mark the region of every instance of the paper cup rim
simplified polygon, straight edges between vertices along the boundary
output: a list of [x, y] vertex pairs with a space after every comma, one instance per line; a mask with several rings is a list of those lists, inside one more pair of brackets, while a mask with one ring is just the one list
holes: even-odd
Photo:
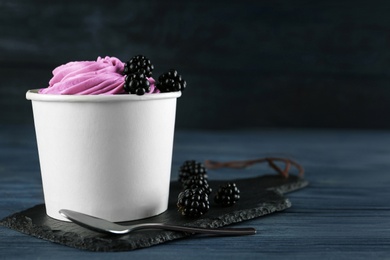
[[181, 91], [176, 92], [160, 93], [148, 94], [140, 96], [139, 95], [131, 94], [104, 95], [71, 95], [49, 94], [42, 94], [38, 93], [39, 89], [33, 89], [27, 91], [26, 95], [26, 99], [34, 101], [59, 102], [101, 102], [124, 101], [142, 101], [160, 99], [166, 99], [177, 98], [181, 96]]

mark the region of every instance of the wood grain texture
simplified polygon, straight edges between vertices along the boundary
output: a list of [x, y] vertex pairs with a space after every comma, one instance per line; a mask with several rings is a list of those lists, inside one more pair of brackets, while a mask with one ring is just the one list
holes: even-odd
[[[306, 169], [305, 177], [311, 184], [301, 191], [285, 194], [292, 203], [292, 207], [280, 213], [246, 222], [237, 226], [252, 226], [258, 229], [258, 234], [248, 237], [198, 238], [175, 241], [143, 250], [120, 253], [94, 253], [77, 250], [31, 237], [0, 226], [0, 258], [32, 258], [49, 259], [55, 256], [59, 259], [79, 258], [120, 259], [176, 259], [179, 253], [181, 259], [309, 259], [388, 259], [390, 252], [390, 216], [389, 197], [390, 175], [388, 174], [390, 149], [390, 133], [385, 131], [277, 130], [271, 130], [231, 131], [177, 131], [175, 139], [172, 173], [172, 179], [177, 179], [178, 175], [177, 170], [184, 160], [191, 159], [202, 161], [209, 159], [225, 161], [257, 158], [267, 156], [289, 156], [304, 165]], [[0, 128], [0, 218], [43, 202], [42, 187], [40, 181], [38, 160], [33, 126], [15, 126], [2, 124]], [[271, 172], [266, 165], [257, 165], [244, 170], [225, 169], [209, 171], [209, 178], [215, 180], [253, 177]]]
[[74, 60], [92, 60], [99, 56], [111, 55], [126, 60], [140, 52], [151, 58], [156, 68], [155, 76], [172, 67], [177, 68], [188, 82], [188, 90], [179, 101], [177, 128], [218, 129], [249, 127], [297, 127], [390, 128], [390, 122], [384, 112], [390, 110], [389, 66], [390, 26], [388, 1], [378, 1], [369, 5], [364, 1], [313, 1], [298, 0], [293, 2], [280, 0], [270, 2], [245, 0], [221, 1], [158, 1], [152, 0], [138, 1], [56, 1], [0, 0], [0, 74], [2, 81], [0, 88], [0, 120], [13, 123], [31, 123], [31, 116], [28, 101], [24, 100], [26, 89], [46, 87], [53, 68], [63, 63]]

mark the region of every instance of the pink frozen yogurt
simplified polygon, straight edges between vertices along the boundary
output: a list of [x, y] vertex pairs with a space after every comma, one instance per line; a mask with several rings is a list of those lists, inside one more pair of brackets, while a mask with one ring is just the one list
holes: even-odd
[[[48, 88], [40, 89], [38, 93], [45, 94], [78, 95], [95, 95], [104, 94], [108, 95], [113, 94], [124, 94], [126, 93], [123, 87], [125, 82], [124, 67], [124, 63], [117, 58], [108, 56], [104, 58], [98, 57], [97, 61], [86, 61], [70, 62], [54, 69], [52, 78], [49, 82]], [[155, 93], [159, 92], [155, 85], [155, 79], [151, 78], [147, 78], [150, 83], [150, 93]]]

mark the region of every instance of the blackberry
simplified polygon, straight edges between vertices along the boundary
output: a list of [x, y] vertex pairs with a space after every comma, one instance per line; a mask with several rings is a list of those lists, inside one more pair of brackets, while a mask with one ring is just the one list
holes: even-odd
[[202, 188], [198, 188], [196, 189], [187, 189], [183, 191], [178, 195], [178, 199], [177, 203], [178, 211], [184, 216], [194, 218], [200, 217], [208, 211], [210, 207], [209, 203], [209, 199], [207, 193], [206, 194]]
[[135, 73], [126, 76], [125, 81], [124, 88], [127, 93], [133, 94], [142, 95], [150, 91], [150, 83], [147, 79], [144, 74], [139, 73]]
[[233, 183], [229, 182], [229, 183], [220, 186], [214, 198], [214, 202], [219, 205], [226, 206], [231, 206], [235, 204], [240, 198], [240, 192], [235, 183]]
[[179, 170], [179, 180], [182, 184], [189, 179], [190, 176], [198, 175], [202, 175], [206, 180], [207, 178], [207, 172], [205, 167], [200, 163], [194, 160], [188, 160], [183, 163]]
[[138, 55], [136, 56], [135, 56], [124, 64], [124, 73], [125, 75], [129, 75], [135, 73], [141, 73], [145, 75], [146, 77], [150, 77], [152, 74], [154, 67], [149, 59], [142, 55]]
[[156, 86], [161, 92], [168, 92], [183, 91], [186, 87], [186, 81], [182, 79], [181, 75], [179, 75], [177, 71], [173, 69], [172, 69], [167, 72], [159, 76], [158, 81], [159, 81]]
[[183, 188], [185, 189], [189, 189], [202, 188], [206, 193], [208, 196], [212, 191], [212, 190], [208, 183], [207, 179], [202, 175], [193, 175], [195, 176], [190, 176], [183, 184]]

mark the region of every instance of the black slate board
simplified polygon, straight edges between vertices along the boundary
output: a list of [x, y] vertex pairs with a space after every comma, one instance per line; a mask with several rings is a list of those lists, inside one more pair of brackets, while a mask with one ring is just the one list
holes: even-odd
[[[188, 219], [180, 215], [177, 211], [176, 205], [177, 197], [181, 189], [180, 183], [176, 182], [171, 182], [169, 206], [167, 211], [157, 216], [137, 221], [127, 222], [122, 223], [127, 224], [146, 222], [160, 222], [199, 227], [220, 227], [244, 221], [289, 208], [291, 204], [289, 200], [282, 195], [284, 193], [305, 187], [309, 183], [300, 177], [291, 176], [287, 179], [281, 177], [277, 175], [265, 175], [260, 177], [234, 180], [241, 191], [241, 199], [235, 206], [226, 208], [219, 207], [210, 200], [210, 211], [198, 219]], [[0, 221], [0, 225], [2, 225], [26, 234], [53, 242], [80, 249], [95, 251], [125, 251], [152, 246], [172, 240], [191, 236], [194, 234], [179, 232], [160, 230], [152, 230], [140, 231], [130, 234], [120, 236], [107, 234], [103, 234], [88, 230], [73, 223], [60, 221], [48, 217], [45, 212], [45, 205], [41, 204], [20, 212], [11, 215]], [[209, 181], [210, 186], [216, 190], [218, 186], [227, 181]]]

